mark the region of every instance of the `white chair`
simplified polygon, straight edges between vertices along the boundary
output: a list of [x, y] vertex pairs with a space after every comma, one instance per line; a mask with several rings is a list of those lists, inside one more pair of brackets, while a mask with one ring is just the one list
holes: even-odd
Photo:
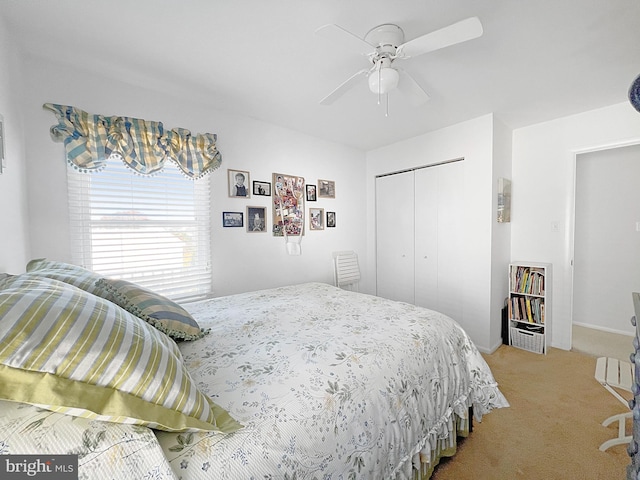
[[[595, 375], [596, 380], [600, 383], [627, 408], [629, 408], [629, 403], [615, 388], [627, 391], [631, 393], [633, 374], [633, 364], [621, 361], [615, 358], [601, 357], [597, 359]], [[602, 424], [605, 428], [614, 422], [618, 421], [618, 437], [603, 442], [599, 448], [601, 451], [605, 451], [612, 446], [626, 444], [631, 441], [632, 435], [626, 435], [626, 419], [632, 417], [632, 411], [614, 415], [606, 419]]]
[[353, 251], [340, 251], [338, 252], [333, 252], [334, 268], [334, 285], [341, 288], [358, 291], [358, 286], [360, 278], [360, 273], [357, 254]]

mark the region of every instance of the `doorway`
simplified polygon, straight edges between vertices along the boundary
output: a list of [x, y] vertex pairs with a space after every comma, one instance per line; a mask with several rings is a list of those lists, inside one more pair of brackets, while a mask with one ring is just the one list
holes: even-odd
[[640, 291], [640, 144], [583, 153], [576, 155], [574, 211], [572, 326], [584, 327], [609, 334], [634, 335], [634, 330], [629, 320], [633, 313], [631, 291]]

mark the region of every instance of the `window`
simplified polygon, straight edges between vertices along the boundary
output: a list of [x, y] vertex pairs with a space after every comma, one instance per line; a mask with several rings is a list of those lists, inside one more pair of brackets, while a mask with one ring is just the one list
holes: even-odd
[[68, 189], [73, 258], [74, 263], [107, 276], [131, 281], [175, 300], [190, 300], [207, 297], [211, 292], [210, 237], [210, 192], [208, 175], [195, 181], [187, 179], [173, 162], [166, 162], [163, 172], [153, 176], [142, 176], [134, 173], [117, 158], [112, 156], [104, 170], [93, 174], [80, 173], [68, 168]]

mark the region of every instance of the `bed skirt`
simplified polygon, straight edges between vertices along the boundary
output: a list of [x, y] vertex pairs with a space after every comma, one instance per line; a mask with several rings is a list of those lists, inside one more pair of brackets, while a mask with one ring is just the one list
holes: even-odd
[[455, 423], [455, 433], [452, 431], [448, 438], [440, 439], [436, 440], [434, 449], [433, 447], [428, 455], [423, 451], [416, 455], [414, 459], [414, 475], [413, 480], [428, 480], [431, 476], [440, 459], [444, 457], [451, 457], [456, 453], [457, 447], [457, 437], [466, 438], [472, 430], [473, 426], [473, 420], [472, 409], [470, 409], [467, 418], [462, 418], [454, 414], [453, 419]]

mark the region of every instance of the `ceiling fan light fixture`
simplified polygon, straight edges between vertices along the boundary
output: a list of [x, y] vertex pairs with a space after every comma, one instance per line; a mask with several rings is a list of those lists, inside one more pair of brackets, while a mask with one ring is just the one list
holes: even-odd
[[398, 71], [390, 67], [383, 67], [372, 72], [368, 79], [369, 87], [372, 92], [378, 94], [385, 94], [397, 87], [399, 79], [399, 75]]

